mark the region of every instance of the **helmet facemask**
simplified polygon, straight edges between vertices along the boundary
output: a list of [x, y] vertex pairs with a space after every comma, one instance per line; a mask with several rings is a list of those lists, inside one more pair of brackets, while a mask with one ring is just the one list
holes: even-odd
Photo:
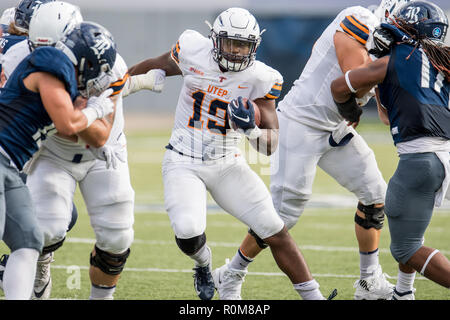
[[245, 69], [254, 61], [258, 44], [257, 40], [242, 39], [235, 37], [229, 37], [225, 34], [219, 35], [221, 34], [215, 36], [217, 43], [217, 50], [216, 59], [220, 66], [227, 70], [236, 72], [241, 71]]

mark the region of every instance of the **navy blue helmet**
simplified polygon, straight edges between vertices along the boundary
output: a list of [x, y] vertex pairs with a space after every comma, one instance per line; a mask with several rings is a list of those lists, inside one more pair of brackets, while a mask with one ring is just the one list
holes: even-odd
[[105, 28], [97, 23], [89, 22], [82, 22], [74, 27], [74, 29], [65, 35], [65, 37], [58, 42], [55, 47], [63, 51], [70, 59], [75, 66], [77, 73], [78, 88], [81, 94], [86, 97], [97, 95], [107, 89], [111, 81], [112, 71], [116, 58], [116, 45], [110, 32]]
[[56, 0], [21, 0], [18, 6], [17, 6], [14, 18], [14, 24], [17, 29], [22, 32], [27, 33], [29, 29], [29, 24], [32, 16], [34, 12], [41, 4], [54, 1]]
[[443, 42], [447, 33], [448, 25], [448, 20], [443, 10], [433, 3], [426, 1], [411, 1], [400, 7], [397, 12], [396, 17], [405, 20], [405, 22], [412, 24], [419, 38], [426, 38]]

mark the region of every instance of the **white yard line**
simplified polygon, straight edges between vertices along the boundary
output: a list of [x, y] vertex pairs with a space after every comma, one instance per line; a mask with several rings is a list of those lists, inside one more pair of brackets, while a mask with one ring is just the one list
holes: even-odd
[[[349, 247], [331, 246], [309, 245], [303, 245], [299, 246], [300, 251], [301, 250], [319, 251], [344, 252], [355, 252], [359, 250], [358, 247]], [[155, 240], [150, 240], [134, 239], [134, 244], [157, 245], [169, 246], [175, 245], [175, 241]], [[238, 248], [240, 245], [240, 243], [225, 242], [218, 242], [208, 241], [208, 245], [211, 247], [229, 247]], [[91, 238], [82, 238], [70, 237], [65, 240], [65, 242], [70, 243], [79, 243], [94, 244], [96, 240]], [[385, 248], [381, 248], [378, 250], [382, 253], [390, 253], [390, 250]], [[450, 255], [450, 250], [440, 250], [440, 252], [446, 255]]]
[[[150, 268], [137, 268], [125, 267], [123, 272], [145, 272], [168, 273], [193, 273], [192, 269], [172, 269]], [[335, 274], [329, 273], [325, 274], [313, 273], [313, 277], [321, 278], [350, 278], [359, 279], [359, 275], [341, 274]], [[285, 273], [277, 272], [253, 272], [249, 271], [248, 275], [260, 276], [269, 277], [286, 277]], [[67, 269], [76, 267], [83, 270], [88, 270], [89, 268], [88, 266], [68, 265], [51, 265], [51, 269]], [[419, 276], [415, 278], [418, 280], [427, 280], [425, 277]], [[396, 277], [387, 276], [388, 279], [396, 279]]]

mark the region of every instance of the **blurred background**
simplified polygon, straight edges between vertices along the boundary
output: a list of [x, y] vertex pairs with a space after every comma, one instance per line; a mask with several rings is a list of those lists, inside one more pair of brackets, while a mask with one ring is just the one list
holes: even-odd
[[[193, 29], [207, 36], [210, 32], [204, 20], [212, 22], [221, 11], [234, 6], [246, 8], [252, 12], [258, 20], [261, 29], [267, 29], [257, 53], [257, 58], [281, 72], [285, 81], [281, 98], [287, 93], [292, 84], [299, 76], [308, 59], [314, 42], [339, 11], [349, 6], [358, 5], [366, 7], [379, 4], [380, 0], [256, 0], [228, 0], [222, 1], [200, 0], [127, 0], [123, 1], [109, 0], [71, 0], [70, 2], [80, 7], [85, 20], [98, 22], [111, 31], [118, 45], [118, 50], [130, 67], [144, 59], [158, 56], [168, 51], [185, 29]], [[149, 111], [155, 114], [172, 114], [175, 109], [182, 82], [181, 76], [167, 79], [165, 91], [160, 94], [141, 92], [127, 98], [125, 112], [130, 113]], [[0, 0], [0, 11], [17, 5], [20, 0]], [[435, 0], [434, 2], [446, 11], [450, 17], [450, 0]], [[447, 44], [450, 40], [450, 36], [447, 36]]]

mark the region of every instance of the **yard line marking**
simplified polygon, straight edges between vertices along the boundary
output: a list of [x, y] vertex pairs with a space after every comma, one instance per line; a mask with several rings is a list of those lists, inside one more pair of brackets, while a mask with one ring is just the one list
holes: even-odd
[[[192, 269], [172, 269], [150, 268], [139, 268], [125, 267], [123, 271], [126, 272], [148, 272], [171, 273], [193, 273]], [[360, 277], [359, 275], [341, 274], [334, 274], [328, 273], [324, 274], [312, 273], [313, 277], [334, 278], [350, 278], [359, 279]], [[251, 272], [250, 270], [247, 274], [249, 275], [271, 277], [287, 277], [284, 273], [278, 272]], [[84, 270], [88, 270], [90, 266], [65, 265], [51, 265], [51, 269], [65, 269], [70, 268], [77, 267]], [[418, 276], [415, 280], [429, 280], [422, 276]], [[392, 276], [387, 276], [388, 279], [397, 279], [397, 277]]]
[[[348, 247], [332, 246], [310, 245], [302, 245], [298, 246], [300, 250], [320, 251], [347, 252], [355, 252], [359, 251], [359, 247]], [[134, 239], [134, 244], [159, 245], [175, 245], [175, 241], [155, 240], [150, 240]], [[72, 243], [81, 243], [94, 244], [97, 240], [89, 238], [85, 238], [69, 237], [71, 238], [66, 238], [65, 242]], [[240, 246], [240, 243], [216, 242], [211, 241], [207, 244], [212, 247], [232, 247], [236, 248]], [[390, 253], [390, 250], [386, 248], [379, 248], [379, 252], [386, 253]], [[450, 255], [450, 250], [440, 250], [440, 252], [446, 255]]]

